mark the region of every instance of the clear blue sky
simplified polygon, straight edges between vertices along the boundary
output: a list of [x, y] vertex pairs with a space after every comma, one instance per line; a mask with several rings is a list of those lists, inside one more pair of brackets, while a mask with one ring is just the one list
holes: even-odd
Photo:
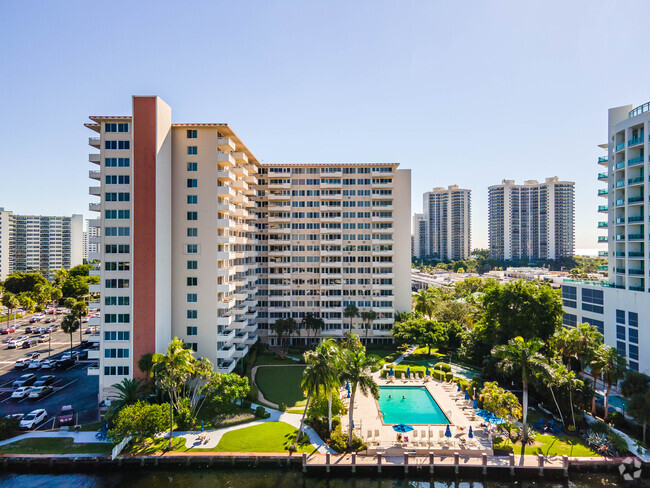
[[289, 2], [54, 1], [0, 2], [0, 206], [21, 213], [63, 214], [88, 213], [89, 168], [87, 138], [94, 134], [82, 126], [90, 114], [129, 114], [132, 94], [157, 94], [172, 106], [174, 122], [228, 122], [260, 160], [267, 162], [364, 161], [394, 161], [412, 170], [412, 212], [421, 211], [421, 194], [432, 187], [456, 184], [472, 190], [473, 247], [487, 247], [487, 187], [505, 178], [520, 181], [555, 176], [576, 182], [577, 248], [596, 248], [597, 197], [598, 144], [606, 141], [607, 108], [627, 104], [639, 105], [650, 100], [650, 64], [648, 60], [650, 1], [552, 1], [472, 1], [463, 3], [443, 1], [295, 1]]

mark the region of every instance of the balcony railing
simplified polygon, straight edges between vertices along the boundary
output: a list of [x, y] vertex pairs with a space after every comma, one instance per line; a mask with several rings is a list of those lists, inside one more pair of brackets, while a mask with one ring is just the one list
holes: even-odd
[[628, 271], [630, 275], [644, 275], [645, 273], [646, 272], [642, 269], [629, 269]]
[[607, 228], [608, 226], [608, 222], [598, 222], [598, 228]]
[[615, 201], [615, 205], [618, 206], [624, 205], [625, 203], [624, 199], [618, 199]]
[[623, 180], [619, 180], [621, 181], [617, 181], [614, 186], [616, 188], [620, 188], [624, 186], [625, 185], [625, 181]]
[[642, 176], [639, 177], [628, 179], [628, 185], [630, 185], [644, 181], [644, 177]]
[[599, 205], [598, 208], [598, 212], [607, 212], [608, 210], [608, 206], [606, 205]]
[[617, 218], [615, 221], [616, 224], [624, 224], [625, 222], [625, 218]]
[[642, 222], [643, 220], [643, 216], [633, 216], [628, 218], [628, 222]]
[[634, 286], [629, 286], [629, 290], [634, 291], [639, 291], [643, 292], [644, 291], [644, 287]]
[[643, 196], [639, 196], [637, 197], [632, 197], [628, 198], [628, 203], [632, 203], [641, 202], [645, 199], [644, 198]]
[[621, 274], [625, 274], [625, 268], [615, 268], [615, 272]]
[[644, 252], [638, 251], [630, 251], [628, 254], [629, 257], [642, 257], [644, 256]]
[[643, 156], [638, 157], [634, 158], [628, 160], [627, 164], [629, 165], [627, 166], [633, 166], [644, 162], [644, 160]]
[[628, 240], [638, 240], [643, 239], [643, 234], [628, 234]]
[[625, 143], [621, 143], [621, 144], [616, 145], [615, 150], [618, 151], [623, 150], [625, 147]]
[[623, 234], [619, 234], [615, 235], [615, 240], [618, 241], [624, 241], [625, 239], [625, 235]]
[[608, 163], [608, 157], [598, 157], [598, 163], [600, 164], [604, 163]]
[[606, 271], [608, 270], [608, 266], [606, 265], [599, 265], [598, 268], [598, 270], [602, 271]]
[[608, 178], [608, 173], [598, 173], [598, 180], [607, 180]]
[[634, 138], [629, 141], [628, 142], [628, 147], [631, 146], [645, 142], [644, 141], [644, 135], [642, 132], [640, 137], [638, 137]]
[[625, 257], [625, 252], [621, 251], [616, 251], [614, 255], [617, 257]]
[[607, 257], [608, 255], [608, 251], [599, 251], [598, 254], [599, 257]]
[[606, 236], [598, 236], [598, 242], [606, 242], [608, 241], [608, 237]]
[[598, 196], [603, 196], [608, 195], [608, 190], [606, 189], [599, 189], [598, 192]]
[[621, 169], [625, 167], [625, 161], [620, 161], [622, 162], [617, 163], [615, 167], [616, 170]]

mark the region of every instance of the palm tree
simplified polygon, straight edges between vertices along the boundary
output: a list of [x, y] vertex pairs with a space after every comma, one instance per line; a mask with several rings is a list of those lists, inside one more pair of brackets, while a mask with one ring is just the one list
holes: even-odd
[[568, 373], [568, 369], [560, 362], [549, 362], [543, 366], [545, 366], [540, 373], [540, 378], [545, 385], [549, 388], [554, 402], [558, 411], [562, 423], [564, 426], [564, 418], [555, 394], [554, 388], [560, 388], [564, 383], [564, 379]]
[[499, 360], [498, 365], [505, 373], [520, 372], [522, 378], [523, 404], [522, 421], [523, 425], [522, 448], [522, 456], [527, 440], [527, 420], [528, 398], [528, 384], [533, 375], [538, 372], [544, 367], [545, 359], [539, 352], [543, 345], [539, 339], [534, 338], [529, 341], [525, 341], [520, 335], [508, 342], [508, 344], [497, 346], [492, 351], [492, 355]]
[[[72, 308], [72, 313], [78, 317], [80, 325], [82, 322], [82, 318], [89, 314], [89, 309], [86, 303], [82, 301], [79, 301], [74, 304]], [[82, 341], [82, 329], [80, 326], [79, 330], [80, 336], [80, 344]]]
[[354, 303], [348, 304], [345, 308], [343, 313], [345, 318], [349, 318], [350, 320], [350, 330], [352, 330], [352, 322], [355, 317], [359, 316], [359, 311], [357, 307]]
[[603, 341], [603, 335], [599, 332], [595, 326], [587, 323], [582, 323], [575, 326], [577, 346], [575, 356], [580, 362], [584, 372], [584, 366], [589, 363], [595, 351]]
[[67, 314], [62, 320], [61, 326], [61, 330], [65, 333], [70, 334], [70, 344], [71, 358], [72, 356], [72, 350], [73, 346], [72, 341], [72, 334], [80, 328], [80, 323], [75, 315], [71, 314]]
[[368, 346], [368, 333], [373, 321], [378, 317], [375, 311], [371, 309], [371, 310], [361, 313], [361, 317], [365, 324], [365, 345]]
[[141, 356], [137, 363], [138, 367], [141, 372], [145, 374], [147, 384], [150, 376], [150, 373], [153, 367], [153, 354], [147, 353]]
[[[9, 309], [11, 315], [20, 305], [20, 303], [16, 296], [9, 292], [5, 292], [2, 298], [2, 303], [5, 307]], [[16, 323], [16, 317], [14, 313], [13, 319], [14, 327]]]
[[309, 346], [310, 331], [314, 330], [316, 336], [316, 332], [324, 328], [325, 324], [323, 319], [314, 315], [311, 313], [307, 313], [304, 317], [302, 321], [307, 331], [308, 341]]
[[335, 339], [327, 339], [319, 345], [317, 350], [325, 359], [332, 373], [332, 382], [323, 385], [328, 398], [328, 431], [331, 432], [332, 428], [332, 403], [333, 393], [341, 386], [341, 350]]
[[167, 390], [170, 400], [170, 422], [169, 447], [171, 450], [172, 445], [173, 427], [173, 406], [178, 404], [179, 392], [192, 371], [192, 364], [193, 356], [189, 349], [186, 349], [182, 341], [176, 337], [168, 345], [167, 354], [162, 354], [158, 353], [153, 355], [152, 359], [153, 365], [153, 371], [156, 381], [163, 389]]
[[593, 391], [594, 389], [592, 400], [592, 415], [596, 416], [596, 402], [597, 382], [600, 377], [605, 365], [606, 348], [609, 346], [601, 345], [594, 350], [589, 363], [590, 373], [593, 378]]
[[319, 346], [316, 350], [305, 352], [303, 356], [307, 365], [304, 371], [301, 383], [301, 387], [307, 396], [305, 408], [302, 415], [300, 425], [293, 444], [292, 451], [295, 451], [303, 426], [305, 417], [309, 407], [309, 403], [312, 397], [317, 395], [320, 389], [326, 392], [336, 386], [336, 377], [331, 365], [329, 354], [324, 348]]
[[278, 344], [284, 351], [283, 338], [284, 334], [289, 338], [291, 334], [295, 330], [297, 326], [296, 321], [292, 318], [280, 318], [270, 325], [271, 330], [276, 333], [278, 340]]
[[580, 346], [579, 339], [579, 333], [577, 328], [569, 328], [563, 327], [556, 331], [553, 337], [553, 343], [556, 349], [566, 361], [567, 365], [566, 367], [568, 371], [571, 371], [571, 358], [577, 358], [577, 354]]
[[365, 350], [364, 346], [361, 343], [358, 335], [354, 334], [349, 330], [344, 336], [340, 344], [341, 348], [349, 350], [354, 350], [361, 349]]
[[611, 387], [623, 379], [626, 371], [627, 362], [625, 356], [620, 353], [616, 347], [608, 347], [603, 358], [603, 369], [602, 367], [603, 380], [606, 386], [604, 405], [605, 411], [604, 416], [604, 420], [606, 420], [608, 416], [608, 406]]
[[120, 411], [124, 407], [136, 403], [142, 395], [143, 391], [142, 383], [140, 379], [132, 379], [124, 378], [122, 382], [112, 385], [112, 388], [116, 390], [117, 394], [111, 398], [111, 405], [107, 412], [107, 417], [110, 419]]
[[354, 350], [344, 350], [342, 356], [342, 363], [343, 371], [341, 380], [348, 381], [351, 387], [351, 395], [349, 411], [349, 425], [348, 448], [352, 443], [354, 402], [358, 388], [364, 394], [371, 394], [376, 400], [379, 396], [379, 389], [377, 384], [371, 373], [378, 367], [378, 362], [376, 358], [372, 356], [367, 356], [362, 348]]
[[420, 290], [414, 297], [415, 303], [414, 310], [428, 317], [432, 317], [435, 309], [435, 301], [433, 289], [429, 288]]
[[54, 287], [50, 289], [50, 301], [52, 301], [54, 306], [58, 305], [58, 301], [62, 298], [62, 293], [61, 289]]

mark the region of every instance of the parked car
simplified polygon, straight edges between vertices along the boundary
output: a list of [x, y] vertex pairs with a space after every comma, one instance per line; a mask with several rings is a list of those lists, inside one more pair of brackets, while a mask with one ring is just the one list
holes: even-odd
[[38, 387], [33, 387], [29, 394], [28, 398], [31, 400], [36, 400], [48, 395], [49, 394], [53, 392], [53, 391], [52, 387], [48, 386], [42, 386]]
[[32, 328], [31, 326], [27, 326], [24, 331], [26, 333], [32, 333]]
[[46, 410], [42, 409], [38, 409], [29, 413], [23, 418], [19, 424], [20, 428], [27, 429], [32, 429], [37, 426], [41, 423], [47, 418], [47, 414]]
[[41, 366], [40, 366], [42, 370], [47, 369], [51, 369], [54, 367], [55, 363], [55, 362], [48, 359], [45, 359], [41, 361]]
[[80, 351], [76, 353], [76, 359], [79, 360], [87, 360], [88, 358], [88, 350], [86, 349], [82, 350], [80, 350]]
[[26, 339], [22, 344], [22, 348], [28, 348], [37, 346], [37, 342], [38, 343], [36, 339]]
[[0, 329], [0, 334], [1, 334], [5, 335], [10, 333], [14, 333], [16, 329], [15, 328], [14, 326], [10, 326], [3, 329]]
[[31, 386], [23, 386], [25, 387], [20, 387], [18, 388], [12, 393], [11, 398], [18, 399], [24, 398], [29, 395], [33, 387]]
[[35, 382], [33, 386], [35, 387], [48, 386], [55, 382], [55, 376], [53, 375], [46, 375], [41, 377]]
[[39, 335], [36, 339], [37, 342], [40, 343], [48, 342], [49, 341], [49, 337], [45, 335]]
[[28, 369], [39, 369], [41, 365], [41, 359], [35, 359], [29, 364]]
[[10, 349], [14, 349], [22, 346], [24, 339], [17, 338], [12, 340], [7, 344], [7, 347]]
[[23, 419], [25, 415], [21, 413], [16, 413], [14, 414], [9, 414], [4, 417], [6, 419], [15, 419], [19, 422]]
[[55, 367], [60, 369], [62, 368], [66, 368], [70, 366], [74, 365], [74, 361], [68, 356], [67, 357], [63, 357], [55, 362]]
[[16, 369], [23, 369], [28, 367], [31, 361], [31, 359], [27, 358], [21, 358], [15, 362], [14, 367]]
[[74, 408], [70, 405], [62, 406], [58, 416], [59, 426], [71, 425], [75, 424], [74, 423], [74, 418], [75, 412]]
[[31, 374], [25, 374], [21, 376], [11, 384], [13, 388], [17, 388], [25, 386], [31, 386], [36, 381], [36, 377], [35, 375], [30, 373]]
[[45, 323], [51, 323], [53, 319], [51, 318], [47, 318], [45, 321]]
[[26, 357], [32, 359], [36, 359], [40, 357], [40, 353], [38, 352], [30, 352], [25, 354]]
[[30, 318], [29, 323], [32, 324], [37, 322], [35, 321], [37, 321], [35, 317], [31, 317], [33, 318]]

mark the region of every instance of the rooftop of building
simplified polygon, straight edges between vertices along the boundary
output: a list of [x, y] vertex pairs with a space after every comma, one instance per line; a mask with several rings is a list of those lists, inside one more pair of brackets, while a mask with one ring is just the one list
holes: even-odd
[[307, 163], [299, 162], [281, 162], [275, 163], [261, 163], [261, 167], [300, 167], [309, 166], [313, 167], [328, 166], [345, 166], [349, 167], [356, 166], [366, 166], [371, 167], [376, 166], [393, 167], [397, 167], [400, 163], [374, 162], [311, 162]]

